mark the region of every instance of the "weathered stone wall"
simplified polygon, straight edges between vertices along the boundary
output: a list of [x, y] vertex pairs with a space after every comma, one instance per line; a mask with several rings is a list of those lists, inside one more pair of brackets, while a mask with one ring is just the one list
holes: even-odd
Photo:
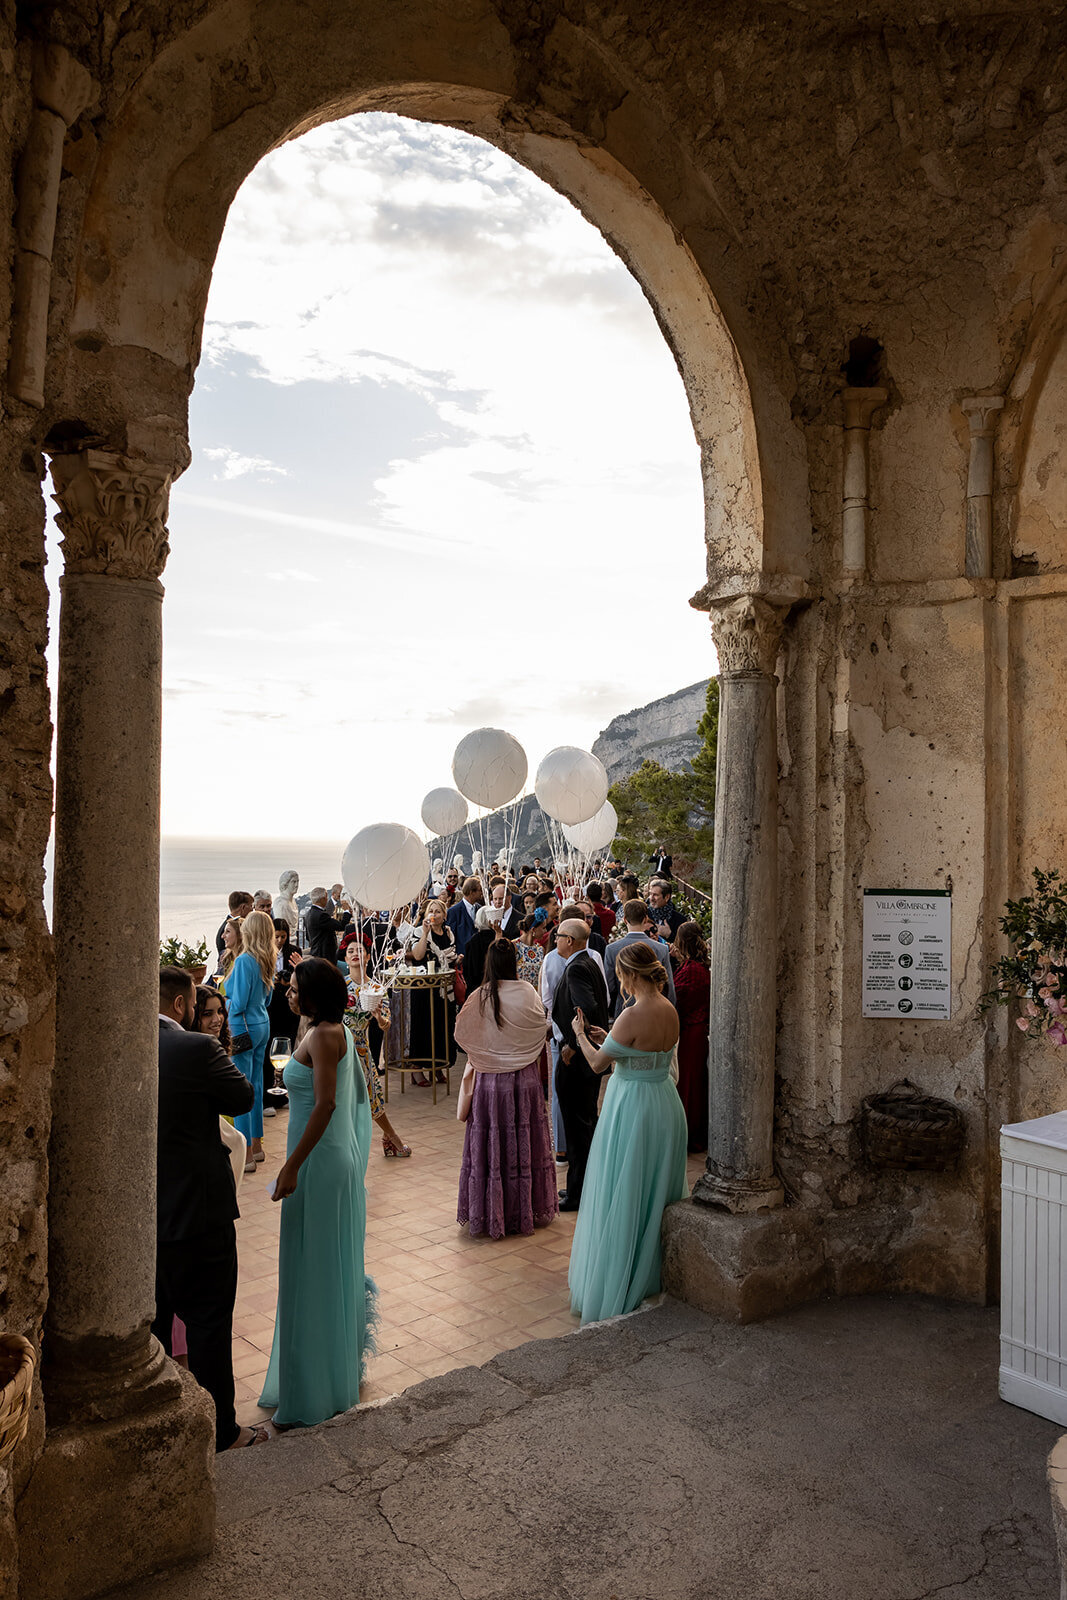
[[[314, 123], [363, 108], [393, 109], [466, 127], [497, 143], [576, 199], [644, 284], [687, 385], [707, 482], [708, 605], [748, 593], [793, 606], [779, 661], [778, 987], [759, 1000], [777, 1014], [777, 1155], [797, 1238], [834, 1237], [806, 1286], [915, 1288], [981, 1298], [996, 1278], [997, 1125], [1060, 1104], [1061, 1058], [975, 1011], [997, 949], [996, 914], [1036, 866], [1062, 865], [1067, 841], [1067, 757], [1060, 725], [1067, 612], [1067, 464], [1063, 455], [1067, 393], [1067, 19], [1059, 7], [940, 0], [921, 23], [888, 6], [649, 3], [363, 0], [296, 7], [288, 0], [143, 6], [73, 0], [32, 23], [92, 74], [92, 93], [64, 143], [54, 249], [43, 409], [7, 397], [0, 436], [0, 715], [0, 1324], [33, 1332], [40, 1326], [51, 987], [39, 885], [49, 810], [39, 447], [99, 446], [168, 475], [186, 461], [185, 423], [211, 266], [230, 199], [263, 152]], [[953, 1021], [866, 1023], [860, 1015], [859, 965], [862, 887], [953, 887]], [[959, 1175], [874, 1175], [860, 1164], [855, 1121], [862, 1096], [904, 1074], [962, 1106], [969, 1140]], [[1, 258], [11, 267], [15, 167], [29, 119], [31, 31], [0, 3]], [[996, 428], [992, 570], [965, 577], [970, 396], [1006, 397]], [[843, 573], [843, 389], [885, 389], [871, 420], [865, 556]]]
[[[36, 446], [39, 419], [16, 405], [6, 408], [0, 435], [0, 1331], [18, 1333], [39, 1345], [45, 1302], [47, 1261], [45, 1206], [54, 1016], [52, 948], [43, 910], [43, 859], [49, 833], [52, 798], [49, 766], [51, 731], [44, 654], [47, 637], [47, 596], [44, 581], [44, 510], [40, 482], [43, 465]], [[0, 260], [9, 272], [13, 261], [14, 170], [11, 155], [21, 147], [27, 117], [28, 49], [16, 45], [13, 4], [0, 9]], [[12, 1503], [27, 1479], [43, 1435], [44, 1419], [38, 1380], [28, 1441], [0, 1469], [0, 1597], [15, 1596], [18, 1568]], [[0, 350], [8, 347], [10, 301], [0, 295]]]

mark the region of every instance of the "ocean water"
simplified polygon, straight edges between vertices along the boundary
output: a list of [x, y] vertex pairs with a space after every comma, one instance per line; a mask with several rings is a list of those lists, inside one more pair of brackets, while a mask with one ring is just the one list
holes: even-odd
[[340, 862], [347, 840], [337, 842], [280, 840], [228, 840], [164, 837], [161, 841], [160, 898], [160, 931], [163, 938], [175, 935], [190, 942], [203, 937], [212, 949], [215, 932], [227, 912], [227, 895], [234, 889], [277, 891], [279, 875], [289, 869], [299, 872], [301, 894], [318, 884], [328, 887], [341, 879]]

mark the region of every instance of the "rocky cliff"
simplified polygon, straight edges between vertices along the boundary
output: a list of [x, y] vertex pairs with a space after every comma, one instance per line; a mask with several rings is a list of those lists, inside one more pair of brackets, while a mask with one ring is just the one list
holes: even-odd
[[632, 775], [647, 758], [672, 771], [684, 770], [699, 750], [701, 741], [695, 729], [706, 710], [707, 679], [643, 706], [617, 716], [599, 736], [591, 748], [604, 764], [613, 783]]
[[[647, 758], [673, 771], [683, 770], [701, 747], [696, 728], [706, 709], [707, 679], [639, 708], [618, 715], [598, 736], [591, 749], [605, 765], [613, 783], [634, 773]], [[531, 794], [486, 817], [483, 823], [474, 827], [476, 842], [490, 862], [504, 845], [506, 833], [514, 832], [513, 860], [518, 864], [538, 856], [547, 861], [552, 853], [536, 798]], [[466, 867], [470, 866], [471, 844], [465, 830], [452, 849], [463, 854]], [[430, 841], [431, 860], [442, 854], [442, 840]]]

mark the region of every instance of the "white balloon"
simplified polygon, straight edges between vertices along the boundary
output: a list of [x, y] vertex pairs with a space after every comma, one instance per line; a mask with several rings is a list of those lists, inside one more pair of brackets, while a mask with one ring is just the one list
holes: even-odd
[[452, 770], [457, 789], [469, 800], [488, 809], [495, 809], [515, 798], [524, 787], [528, 771], [527, 755], [517, 740], [503, 729], [481, 728], [465, 736], [457, 745], [452, 764]]
[[448, 786], [431, 790], [422, 801], [421, 814], [423, 823], [432, 834], [444, 838], [456, 833], [464, 826], [468, 817], [468, 807], [463, 795]]
[[584, 855], [591, 856], [610, 845], [614, 838], [618, 827], [617, 812], [608, 800], [593, 817], [581, 824], [563, 826], [563, 834], [572, 847]]
[[429, 876], [430, 864], [427, 850], [412, 830], [398, 823], [377, 823], [364, 828], [354, 836], [345, 850], [342, 862], [342, 877], [349, 892], [360, 905], [369, 910], [391, 910], [414, 898], [419, 892]]
[[573, 826], [587, 821], [596, 815], [606, 802], [609, 785], [608, 775], [601, 761], [589, 752], [573, 747], [563, 746], [550, 751], [539, 765], [535, 780], [535, 793], [542, 810], [548, 816], [565, 825]]

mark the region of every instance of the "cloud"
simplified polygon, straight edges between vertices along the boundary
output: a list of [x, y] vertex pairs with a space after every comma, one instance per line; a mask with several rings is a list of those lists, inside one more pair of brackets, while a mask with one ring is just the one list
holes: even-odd
[[203, 447], [201, 453], [206, 459], [219, 462], [222, 468], [221, 472], [212, 475], [217, 479], [228, 481], [251, 475], [259, 477], [287, 476], [287, 469], [259, 456], [243, 455], [227, 447]]

